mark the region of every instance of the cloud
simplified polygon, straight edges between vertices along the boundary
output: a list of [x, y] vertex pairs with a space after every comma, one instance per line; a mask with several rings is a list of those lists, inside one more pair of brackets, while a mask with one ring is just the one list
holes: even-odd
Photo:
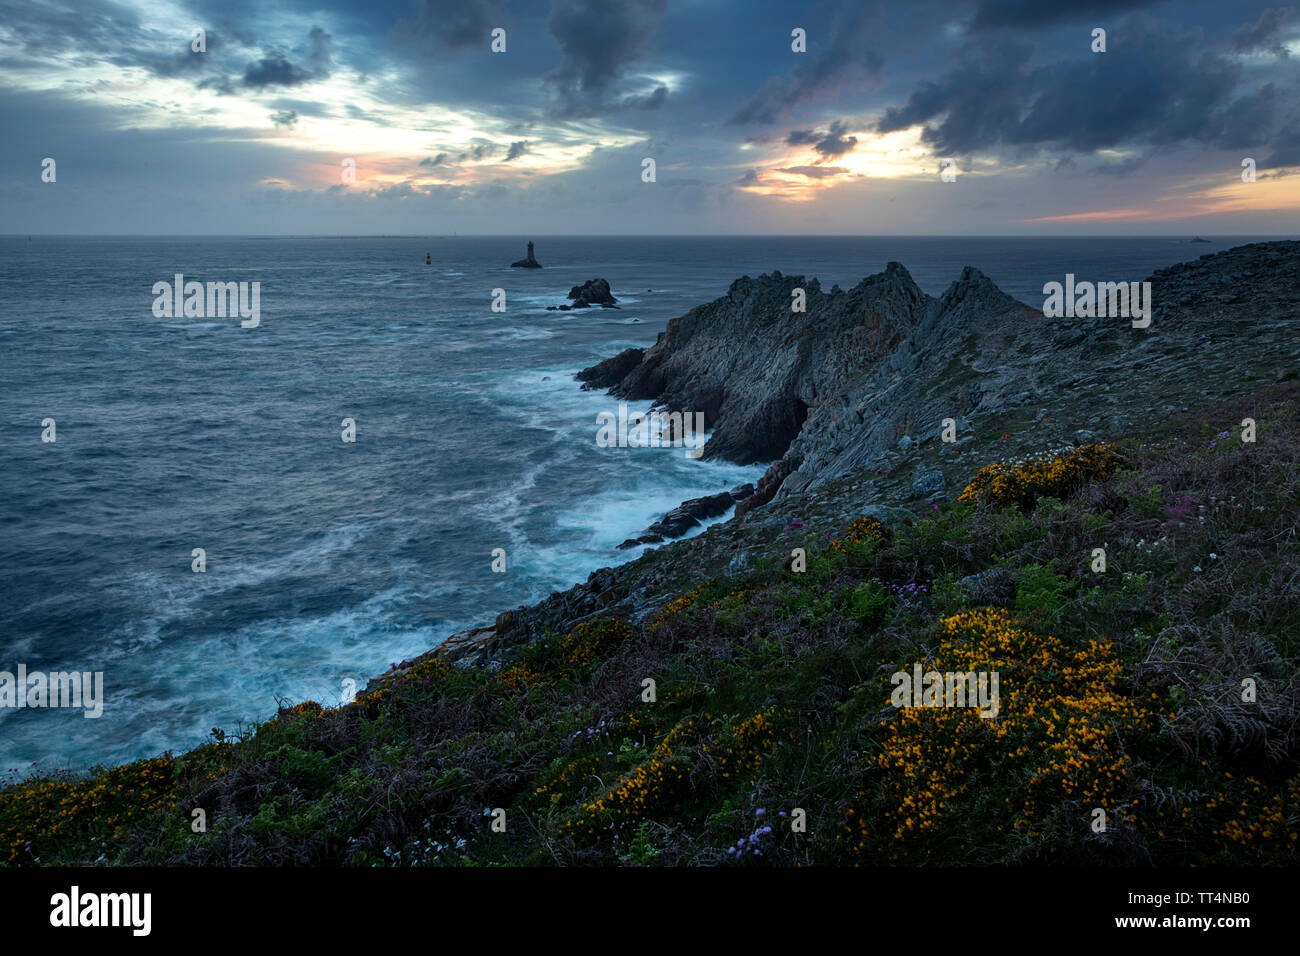
[[510, 162], [525, 154], [528, 150], [528, 145], [526, 141], [518, 141], [511, 144], [503, 162]]
[[971, 33], [991, 29], [1011, 28], [1033, 30], [1063, 22], [1075, 22], [1115, 16], [1122, 13], [1157, 4], [1164, 0], [1074, 0], [1045, 3], [1041, 0], [984, 0], [976, 11], [969, 28]]
[[331, 36], [319, 27], [313, 27], [308, 36], [308, 48], [305, 68], [291, 62], [285, 53], [278, 51], [269, 51], [259, 60], [248, 65], [243, 76], [243, 85], [260, 90], [270, 86], [292, 87], [328, 77], [332, 71]]
[[297, 67], [282, 54], [271, 54], [248, 66], [242, 79], [245, 86], [260, 89], [270, 86], [282, 86], [289, 87], [301, 85], [310, 81], [314, 78], [312, 74]]
[[279, 128], [294, 128], [298, 121], [298, 114], [295, 110], [290, 109], [286, 110], [281, 110], [271, 114], [271, 119], [275, 126]]
[[918, 83], [904, 104], [886, 109], [876, 131], [886, 133], [923, 125], [922, 140], [941, 155], [967, 155], [1007, 148], [1017, 151], [1052, 149], [1066, 153], [1093, 153], [1106, 149], [1171, 146], [1192, 143], [1228, 148], [1274, 141], [1283, 98], [1276, 88], [1265, 87], [1256, 92], [1233, 98], [1244, 73], [1239, 63], [1204, 48], [1200, 35], [1150, 31], [1146, 24], [1130, 24], [1115, 32], [1130, 52], [1122, 58], [1102, 56], [1031, 66], [1034, 50], [1027, 42], [1002, 35], [965, 45], [956, 67], [937, 80]]
[[795, 54], [801, 62], [788, 75], [770, 78], [760, 90], [743, 103], [727, 120], [730, 125], [771, 125], [777, 123], [792, 107], [826, 93], [835, 91], [852, 80], [865, 78], [873, 83], [879, 79], [884, 60], [873, 48], [871, 8], [864, 4], [858, 6], [848, 22], [832, 29], [829, 45], [819, 54]]
[[479, 45], [487, 50], [492, 29], [503, 25], [504, 17], [501, 5], [495, 0], [420, 0], [415, 20], [399, 20], [393, 32], [395, 37], [402, 41], [413, 42], [416, 48], [427, 54], [435, 49], [458, 50]]
[[180, 77], [206, 73], [217, 69], [220, 62], [219, 54], [227, 47], [223, 35], [214, 30], [205, 30], [204, 42], [205, 52], [195, 52], [191, 45], [193, 38], [186, 39], [183, 43], [183, 50], [169, 57], [153, 57], [144, 66], [156, 75], [166, 77]]
[[1289, 56], [1280, 36], [1281, 28], [1295, 15], [1295, 8], [1266, 8], [1254, 24], [1247, 23], [1238, 28], [1230, 37], [1230, 43], [1233, 50], [1239, 53], [1248, 53], [1258, 51], [1267, 51], [1284, 58]]
[[781, 168], [777, 171], [785, 173], [804, 176], [810, 178], [819, 179], [847, 173], [848, 169], [844, 167], [830, 166], [797, 166]]
[[419, 162], [418, 166], [433, 168], [444, 164], [448, 157], [447, 153], [443, 152], [434, 157], [426, 157]]
[[786, 140], [789, 145], [798, 145], [811, 144], [814, 150], [825, 159], [831, 159], [847, 154], [855, 148], [858, 141], [856, 137], [844, 135], [847, 127], [843, 121], [834, 121], [827, 131], [811, 130], [796, 130], [791, 132]]
[[645, 97], [610, 98], [629, 66], [642, 57], [667, 7], [667, 0], [555, 0], [547, 26], [563, 53], [562, 65], [547, 77], [546, 86], [552, 97], [554, 114], [572, 118], [601, 114], [627, 108], [655, 109], [664, 102], [668, 91], [662, 85]]
[[462, 162], [466, 160], [480, 161], [498, 150], [497, 145], [490, 142], [478, 142], [472, 148], [461, 153], [457, 157], [457, 162]]
[[1280, 130], [1273, 142], [1273, 151], [1265, 165], [1273, 167], [1300, 165], [1300, 119], [1293, 119], [1289, 124]]
[[625, 110], [632, 109], [638, 109], [650, 111], [659, 109], [666, 101], [669, 90], [665, 85], [659, 85], [651, 93], [643, 95], [631, 95], [624, 97], [620, 104], [620, 108]]
[[332, 69], [332, 49], [333, 37], [317, 25], [313, 27], [309, 33], [309, 44], [308, 61], [318, 76], [327, 77]]

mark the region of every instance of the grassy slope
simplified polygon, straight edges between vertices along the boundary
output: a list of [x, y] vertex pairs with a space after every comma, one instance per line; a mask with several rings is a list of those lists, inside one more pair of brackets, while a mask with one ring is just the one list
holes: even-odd
[[[468, 672], [431, 659], [404, 675], [402, 682], [333, 712], [304, 703], [259, 726], [186, 753], [83, 775], [31, 779], [0, 789], [0, 863], [387, 864], [614, 863], [669, 864], [1296, 863], [1300, 791], [1297, 739], [1300, 566], [1300, 387], [1292, 382], [1194, 416], [1117, 448], [1124, 464], [1113, 470], [1097, 449], [1034, 473], [1022, 466], [996, 486], [893, 531], [854, 515], [850, 499], [838, 538], [790, 527], [786, 542], [739, 578], [695, 576], [697, 585], [641, 627], [604, 619], [532, 644], [498, 666]], [[966, 709], [893, 709], [889, 675], [916, 662], [948, 671], [997, 670], [1002, 714], [991, 722]], [[1258, 441], [1243, 445], [1238, 424], [1247, 415], [1258, 418]], [[802, 546], [809, 553], [806, 573], [785, 569], [790, 550]], [[488, 808], [506, 808], [506, 832], [492, 833]], [[1095, 547], [1107, 549], [1106, 573], [1090, 570]], [[794, 807], [806, 814], [807, 833], [790, 831]], [[206, 811], [207, 833], [190, 828], [195, 807]], [[1242, 702], [1244, 678], [1256, 681], [1257, 701]], [[1096, 807], [1107, 812], [1105, 833], [1090, 828]], [[656, 702], [641, 701], [645, 678], [656, 681]]]

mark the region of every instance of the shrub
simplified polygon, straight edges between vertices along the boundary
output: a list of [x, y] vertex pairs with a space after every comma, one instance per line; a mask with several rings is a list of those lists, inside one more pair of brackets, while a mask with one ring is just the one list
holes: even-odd
[[997, 463], [983, 467], [957, 499], [962, 503], [985, 503], [999, 506], [1018, 505], [1026, 510], [1032, 509], [1038, 498], [1044, 496], [1065, 498], [1087, 482], [1108, 479], [1124, 460], [1111, 445], [1095, 443], [1075, 449], [1051, 451], [1004, 463]]

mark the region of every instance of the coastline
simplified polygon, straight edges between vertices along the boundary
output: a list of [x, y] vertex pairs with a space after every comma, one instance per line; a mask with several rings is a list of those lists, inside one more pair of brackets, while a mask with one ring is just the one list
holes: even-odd
[[[1147, 374], [1127, 412], [1085, 415], [1045, 389], [1043, 378], [1071, 368], [1070, 387], [1089, 387], [1088, 366], [1115, 370], [1116, 345], [1128, 333], [1127, 324], [1104, 318], [1047, 319], [1001, 292], [982, 272], [969, 266], [939, 298], [921, 293], [902, 264], [890, 263], [884, 272], [863, 279], [853, 290], [823, 292], [817, 279], [780, 273], [736, 280], [725, 295], [673, 319], [652, 347], [631, 347], [575, 374], [581, 387], [687, 414], [703, 407], [711, 436], [703, 457], [750, 462], [762, 451], [776, 451], [756, 494], [737, 504], [731, 516], [689, 539], [665, 542], [634, 559], [592, 571], [585, 582], [534, 603], [499, 612], [494, 620], [451, 634], [443, 643], [368, 681], [370, 692], [387, 685], [417, 664], [438, 659], [464, 668], [483, 666], [519, 644], [606, 614], [640, 622], [670, 602], [650, 596], [686, 582], [669, 570], [675, 565], [695, 563], [736, 573], [752, 566], [757, 553], [771, 554], [794, 520], [799, 528], [830, 535], [845, 519], [844, 498], [861, 501], [849, 510], [898, 527], [953, 497], [951, 473], [999, 455], [1029, 455], [1047, 445], [1074, 445], [1142, 430], [1147, 407], [1167, 416], [1187, 412], [1208, 389], [1189, 390], [1176, 361], [1164, 379]], [[1300, 259], [1300, 241], [1281, 240], [1236, 246], [1159, 270], [1147, 279], [1158, 289], [1153, 320], [1161, 324], [1189, 308], [1206, 312], [1207, 325], [1227, 321], [1222, 311], [1258, 297], [1218, 292], [1225, 277], [1269, 284], [1273, 319], [1252, 313], [1240, 324], [1260, 326], [1258, 337], [1284, 346], [1245, 381], [1224, 381], [1224, 394], [1241, 393], [1251, 381], [1284, 380], [1287, 303], [1297, 298], [1275, 271]], [[830, 375], [812, 367], [777, 382], [764, 375], [771, 365], [792, 371], [783, 357], [736, 363], [733, 357], [759, 355], [773, 344], [774, 317], [787, 316], [791, 289], [806, 287], [820, 335], [842, 338], [824, 361]], [[934, 403], [936, 384], [946, 392], [960, 427], [990, 434], [944, 447], [937, 428], [920, 426], [921, 407], [937, 425], [945, 408]], [[934, 377], [907, 397], [899, 386], [899, 374], [919, 376], [927, 359], [949, 373], [962, 350], [989, 360], [960, 359], [954, 380]], [[741, 415], [728, 415], [716, 392], [698, 390], [698, 381], [733, 380], [739, 370]], [[1008, 373], [997, 366], [1004, 354], [1025, 351], [1017, 336], [1036, 342], [1046, 359]], [[1189, 355], [1208, 330], [1175, 322]], [[879, 414], [884, 400], [919, 406]], [[873, 395], [867, 404], [846, 397], [856, 389]], [[716, 342], [708, 336], [714, 326], [733, 330]], [[860, 449], [844, 449], [849, 433], [856, 434]], [[1023, 422], [1025, 406], [1034, 408], [1033, 422]], [[846, 330], [826, 332], [828, 318]], [[867, 367], [865, 376], [850, 372], [854, 363]], [[773, 408], [774, 395], [790, 409]]]
[[[452, 638], [380, 677], [344, 707], [286, 703], [273, 718], [189, 751], [88, 773], [35, 777], [0, 788], [0, 862], [195, 865], [739, 865], [812, 865], [1296, 863], [1285, 820], [1300, 810], [1300, 740], [1294, 730], [1300, 699], [1292, 623], [1300, 561], [1295, 545], [1300, 464], [1299, 242], [1234, 249], [1156, 274], [1156, 321], [1149, 331], [1114, 322], [1065, 323], [1013, 314], [992, 331], [978, 319], [997, 294], [971, 269], [942, 297], [911, 296], [901, 267], [817, 303], [822, 349], [784, 354], [785, 336], [733, 369], [732, 385], [754, 403], [708, 412], [736, 455], [750, 454], [746, 437], [795, 401], [807, 408], [798, 431], [764, 476], [766, 500], [689, 538], [672, 541]], [[738, 280], [730, 295], [685, 314], [610, 389], [633, 392], [653, 378], [660, 396], [693, 395], [701, 366], [788, 316], [754, 308], [755, 297], [782, 303], [791, 276]], [[895, 702], [891, 675], [998, 673], [984, 708]], [[1114, 839], [1079, 838], [1086, 808], [1111, 814]], [[936, 412], [958, 402], [957, 441], [944, 441]], [[1258, 349], [1209, 349], [1226, 328]], [[880, 393], [894, 403], [859, 416], [856, 402]], [[211, 814], [210, 831], [191, 830], [192, 808]], [[1258, 683], [1259, 697], [1241, 698], [1241, 674]], [[797, 812], [806, 829], [769, 828]]]

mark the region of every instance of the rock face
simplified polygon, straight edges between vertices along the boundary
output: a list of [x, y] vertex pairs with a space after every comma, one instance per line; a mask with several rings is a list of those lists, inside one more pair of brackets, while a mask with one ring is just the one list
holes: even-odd
[[577, 373], [578, 380], [583, 382], [582, 388], [586, 390], [601, 389], [609, 389], [618, 383], [635, 367], [642, 361], [645, 350], [640, 348], [629, 348], [615, 356]]
[[602, 278], [594, 278], [579, 286], [573, 286], [567, 297], [572, 301], [572, 305], [551, 306], [546, 309], [551, 310], [569, 311], [573, 309], [588, 308], [594, 305], [599, 305], [605, 308], [618, 308], [616, 298], [612, 295], [608, 281]]
[[510, 266], [520, 268], [543, 268], [537, 261], [534, 255], [534, 244], [530, 240], [527, 245], [527, 254], [525, 258], [512, 263]]
[[[1151, 274], [1152, 326], [1134, 330], [1128, 317], [1051, 317], [1006, 295], [979, 270], [968, 266], [940, 297], [926, 296], [899, 262], [849, 288], [823, 291], [817, 280], [777, 273], [735, 280], [726, 295], [674, 319], [634, 365], [630, 351], [578, 374], [588, 387], [607, 386], [615, 397], [651, 401], [668, 412], [702, 412], [711, 434], [702, 457], [739, 463], [772, 462], [754, 494], [735, 509], [740, 518], [785, 501], [808, 501], [840, 481], [874, 473], [891, 462], [912, 461], [915, 480], [900, 496], [932, 497], [946, 492], [942, 462], [964, 457], [977, 442], [1018, 438], [1012, 427], [1034, 442], [1066, 441], [1077, 432], [1106, 437], [1140, 425], [1122, 410], [1142, 407], [1155, 417], [1248, 387], [1251, 380], [1300, 359], [1295, 319], [1300, 310], [1300, 242], [1247, 244]], [[1263, 366], [1243, 372], [1228, 354], [1231, 341], [1247, 341]], [[806, 312], [791, 312], [792, 292], [805, 290]], [[956, 443], [940, 442], [946, 419], [954, 424]], [[1113, 391], [1125, 391], [1122, 409]]]
[[752, 496], [756, 490], [753, 485], [747, 483], [724, 493], [687, 500], [648, 528], [639, 537], [626, 540], [617, 547], [625, 549], [648, 543], [662, 543], [665, 539], [680, 537], [705, 520], [725, 514], [732, 506]]
[[[813, 449], [791, 445], [809, 426], [847, 428], [875, 420], [879, 427], [868, 436], [856, 436], [872, 448], [897, 442], [895, 419], [879, 417], [882, 410], [897, 406], [899, 396], [929, 363], [942, 366], [964, 352], [968, 340], [982, 338], [987, 352], [1013, 338], [1016, 330], [1034, 321], [1032, 310], [999, 291], [983, 274], [969, 267], [940, 300], [925, 296], [902, 265], [890, 262], [884, 273], [865, 279], [850, 291], [823, 292], [818, 281], [779, 273], [736, 280], [725, 296], [673, 320], [638, 364], [611, 391], [620, 398], [650, 400], [668, 410], [702, 411], [712, 434], [703, 455], [744, 464], [778, 459], [790, 452], [801, 457]], [[799, 288], [806, 293], [806, 312], [791, 313], [792, 293]], [[818, 456], [830, 455], [835, 439], [816, 443]]]

